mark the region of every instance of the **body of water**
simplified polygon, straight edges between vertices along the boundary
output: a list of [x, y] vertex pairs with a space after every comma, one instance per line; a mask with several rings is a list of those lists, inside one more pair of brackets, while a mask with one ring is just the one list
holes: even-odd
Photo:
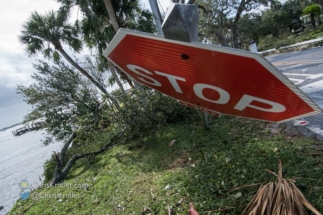
[[43, 165], [46, 160], [50, 158], [53, 151], [61, 151], [62, 143], [58, 142], [44, 146], [41, 141], [45, 139], [45, 132], [41, 130], [37, 131], [32, 131], [16, 137], [12, 135], [12, 131], [24, 126], [20, 125], [4, 131], [0, 132], [0, 206], [5, 207], [0, 211], [0, 215], [6, 214], [11, 210], [15, 203], [20, 197], [21, 190], [19, 185], [22, 180], [27, 180], [31, 186], [31, 189], [41, 185], [43, 178]]

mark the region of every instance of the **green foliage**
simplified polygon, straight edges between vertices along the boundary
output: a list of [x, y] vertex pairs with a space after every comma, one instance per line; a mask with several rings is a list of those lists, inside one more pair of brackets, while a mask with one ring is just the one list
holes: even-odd
[[[143, 89], [125, 94], [121, 94], [117, 91], [113, 95], [117, 100], [118, 107], [110, 103], [106, 97], [100, 98], [97, 92], [89, 82], [71, 68], [67, 66], [62, 62], [58, 62], [52, 66], [42, 60], [34, 66], [38, 71], [32, 76], [36, 83], [28, 87], [22, 86], [18, 86], [18, 93], [23, 95], [27, 103], [33, 105], [34, 109], [25, 119], [35, 119], [35, 117], [43, 117], [47, 133], [55, 137], [59, 140], [65, 140], [72, 132], [76, 131], [78, 135], [73, 143], [73, 147], [68, 150], [71, 155], [79, 153], [84, 153], [93, 148], [89, 148], [99, 133], [106, 130], [112, 133], [123, 128], [125, 135], [129, 138], [136, 136], [140, 137], [157, 129], [158, 130], [168, 123], [180, 121], [192, 117], [196, 116], [196, 112], [183, 106], [181, 106], [173, 99], [143, 87]], [[46, 181], [50, 180], [52, 176], [55, 164], [52, 159], [45, 164], [45, 173]], [[95, 65], [87, 64], [90, 70]], [[65, 161], [71, 157], [66, 156]]]
[[[103, 86], [98, 83], [90, 74], [81, 67], [67, 54], [63, 48], [62, 44], [68, 44], [70, 48], [76, 52], [80, 52], [82, 49], [82, 42], [79, 38], [79, 33], [77, 28], [75, 28], [68, 23], [68, 13], [63, 12], [65, 11], [55, 12], [51, 11], [43, 16], [38, 14], [37, 12], [32, 13], [31, 17], [23, 26], [22, 35], [19, 36], [20, 41], [26, 46], [26, 50], [28, 54], [33, 55], [41, 51], [45, 58], [52, 58], [55, 63], [59, 62], [60, 58], [60, 54], [75, 68], [105, 94], [107, 93]], [[51, 45], [55, 47], [55, 51], [53, 51]]]
[[[268, 128], [271, 124], [233, 117], [211, 118], [209, 132], [204, 129], [194, 121], [183, 122], [166, 126], [150, 135], [130, 140], [128, 145], [116, 146], [105, 154], [98, 156], [95, 162], [90, 165], [86, 159], [77, 164], [64, 183], [73, 185], [79, 184], [88, 186], [79, 188], [38, 188], [34, 193], [52, 194], [59, 193], [65, 194], [72, 193], [80, 196], [76, 198], [45, 198], [36, 200], [30, 199], [25, 201], [19, 200], [10, 214], [38, 214], [132, 214], [168, 214], [168, 206], [173, 210], [173, 214], [185, 215], [190, 201], [201, 214], [241, 214], [261, 184], [276, 180], [276, 177], [264, 170], [265, 168], [277, 172], [277, 163], [280, 158], [283, 163], [283, 173], [285, 178], [296, 178], [296, 184], [305, 196], [319, 211], [323, 211], [322, 196], [322, 157], [312, 157], [313, 152], [322, 147], [322, 142], [316, 140], [289, 136], [283, 127], [278, 128], [279, 134], [275, 135], [270, 134]], [[101, 133], [93, 144], [100, 145], [107, 133]], [[173, 146], [167, 146], [171, 140], [176, 140]]]
[[56, 165], [56, 158], [57, 154], [55, 153], [53, 153], [50, 159], [45, 161], [44, 166], [43, 164], [44, 171], [43, 176], [44, 174], [44, 183], [47, 183], [51, 181], [52, 180]]
[[39, 61], [39, 64], [33, 65], [37, 71], [32, 77], [36, 82], [36, 83], [27, 87], [21, 85], [17, 87], [17, 92], [23, 95], [27, 103], [33, 106], [33, 111], [25, 119], [35, 119], [35, 117], [40, 116], [45, 117], [45, 124], [48, 133], [56, 137], [57, 139], [62, 140], [71, 134], [72, 128], [79, 127], [84, 117], [89, 119], [86, 122], [88, 127], [96, 123], [100, 117], [100, 108], [101, 104], [95, 88], [86, 80], [72, 69], [61, 62], [56, 63], [56, 65], [52, 66], [43, 61]]
[[[265, 36], [270, 34], [277, 38], [282, 39], [291, 35], [291, 31], [299, 29], [303, 26], [300, 17], [302, 11], [299, 0], [288, 0], [283, 3], [276, 1], [271, 2], [270, 7], [266, 7], [262, 10], [250, 10], [260, 6], [261, 5], [266, 5], [266, 1], [249, 1], [245, 4], [241, 1], [230, 4], [230, 1], [198, 1], [198, 3], [204, 6], [206, 10], [202, 13], [199, 24], [199, 34], [202, 40], [209, 43], [222, 43], [219, 35], [222, 35], [232, 48], [232, 42], [237, 35], [238, 38], [241, 48], [249, 49], [249, 42], [253, 40], [258, 41]], [[244, 11], [238, 16], [236, 14], [242, 7]], [[237, 4], [233, 9], [231, 8], [232, 4]], [[236, 30], [238, 35], [233, 34]], [[234, 29], [236, 25], [238, 29]]]
[[239, 22], [239, 27], [240, 37], [242, 45], [242, 48], [249, 50], [250, 41], [255, 40], [253, 41], [258, 41], [259, 39], [261, 28], [261, 17], [259, 14], [255, 13], [245, 13], [241, 18]]
[[190, 119], [192, 117], [197, 117], [196, 111], [186, 107], [179, 105], [176, 100], [160, 93], [149, 89], [143, 86], [141, 90], [137, 90], [132, 92], [126, 96], [115, 93], [120, 103], [121, 108], [119, 112], [110, 111], [105, 114], [110, 116], [104, 116], [115, 122], [118, 126], [127, 130], [129, 137], [134, 136], [142, 136], [155, 130], [155, 129], [159, 130], [166, 124]]
[[310, 32], [312, 33], [313, 32], [313, 34], [318, 34], [323, 32], [323, 25], [320, 25], [320, 27], [319, 25], [315, 31]]
[[[62, 49], [61, 42], [70, 46], [74, 51], [79, 52], [82, 50], [82, 43], [78, 36], [76, 29], [72, 25], [68, 24], [68, 16], [63, 16], [60, 14], [52, 11], [42, 16], [37, 12], [33, 12], [31, 16], [27, 22], [23, 26], [23, 30], [19, 36], [20, 42], [26, 46], [26, 52], [30, 55], [34, 55], [39, 52], [43, 53], [44, 57], [49, 58], [53, 57], [55, 61], [59, 60], [59, 55], [56, 51]], [[51, 48], [50, 44], [54, 45], [55, 51]]]
[[301, 27], [301, 23], [300, 16], [302, 12], [299, 2], [300, 1], [290, 0], [283, 3], [283, 4], [279, 2], [275, 2], [271, 8], [263, 12], [262, 17], [261, 31], [262, 35], [271, 34], [275, 37], [282, 38], [286, 37], [286, 29], [289, 33], [293, 29], [297, 29]]
[[258, 46], [258, 50], [261, 51], [267, 50], [275, 48], [279, 48], [283, 46], [290, 45], [297, 43], [314, 39], [318, 38], [323, 37], [323, 34], [322, 27], [319, 27], [317, 30], [313, 31], [314, 30], [309, 30], [309, 28], [305, 31], [301, 35], [291, 36], [282, 40], [272, 36], [273, 35], [267, 35], [267, 36], [260, 39], [259, 42]]
[[[118, 96], [119, 92], [115, 92], [116, 96], [119, 100], [121, 108], [118, 112], [113, 107], [104, 105], [98, 106], [97, 101], [93, 99], [93, 95], [87, 94], [83, 94], [83, 98], [79, 98], [84, 102], [79, 102], [75, 103], [74, 107], [67, 112], [58, 111], [54, 108], [52, 111], [46, 110], [45, 114], [47, 127], [47, 131], [54, 136], [61, 139], [65, 139], [72, 132], [72, 128], [76, 127], [78, 128], [76, 137], [73, 142], [72, 147], [67, 150], [68, 154], [65, 159], [66, 162], [74, 153], [84, 153], [97, 150], [103, 147], [104, 141], [98, 145], [93, 144], [98, 141], [98, 135], [102, 132], [110, 132], [107, 137], [112, 135], [117, 130], [123, 129], [126, 137], [130, 139], [134, 137], [142, 137], [146, 135], [161, 130], [166, 124], [192, 119], [197, 117], [196, 111], [180, 105], [173, 99], [158, 92], [152, 92], [146, 88], [140, 91], [136, 91], [128, 95]], [[54, 169], [56, 164], [54, 158], [47, 161], [44, 167], [46, 172], [44, 174], [47, 182], [52, 179]], [[94, 126], [89, 126], [90, 123]]]
[[153, 14], [148, 10], [142, 10], [139, 16], [132, 20], [128, 20], [127, 24], [127, 28], [131, 29], [132, 30], [137, 30], [143, 32], [152, 33], [156, 32], [156, 27], [154, 23], [153, 16]]
[[[83, 13], [83, 17], [75, 22], [76, 27], [82, 34], [87, 46], [96, 48], [100, 55], [106, 49], [107, 45], [113, 38], [115, 34], [112, 26], [109, 22], [109, 17], [103, 0], [88, 1], [80, 0], [56, 0], [62, 4], [60, 11], [63, 14], [69, 14], [72, 8], [76, 6]], [[122, 1], [111, 1], [115, 12], [117, 15], [117, 20], [120, 27], [152, 33], [156, 31], [156, 28], [154, 23], [152, 14], [147, 10], [141, 9], [137, 0], [126, 0]]]
[[[174, 122], [196, 116], [193, 110], [181, 106], [174, 100], [159, 93], [144, 89], [133, 92], [128, 95], [122, 95], [117, 92], [112, 96], [105, 92], [106, 81], [101, 72], [105, 72], [106, 68], [103, 64], [101, 53], [114, 34], [109, 23], [109, 18], [102, 1], [61, 0], [62, 6], [58, 12], [50, 12], [44, 15], [34, 12], [31, 17], [24, 25], [20, 40], [26, 47], [27, 53], [31, 55], [41, 53], [45, 58], [52, 59], [54, 64], [41, 61], [35, 66], [36, 71], [32, 77], [36, 83], [29, 86], [18, 86], [17, 91], [24, 96], [26, 103], [33, 105], [33, 111], [24, 119], [29, 120], [43, 118], [47, 133], [59, 140], [65, 140], [71, 133], [76, 132], [77, 136], [63, 161], [66, 162], [73, 155], [90, 151], [98, 148], [92, 144], [98, 134], [103, 131], [112, 134], [122, 129], [129, 138], [135, 136], [142, 137], [147, 133], [160, 129], [168, 123]], [[113, 6], [118, 16], [118, 22], [121, 27], [150, 32], [154, 32], [153, 17], [150, 12], [140, 9], [136, 0], [127, 0], [121, 2], [113, 1]], [[91, 48], [95, 47], [98, 54], [83, 63], [79, 63], [72, 60], [63, 49], [62, 44], [66, 44], [79, 53], [82, 48], [81, 36], [82, 34], [87, 46]], [[45, 180], [49, 181], [52, 177], [55, 168], [57, 155], [53, 154], [53, 158], [45, 163]], [[68, 21], [70, 10], [73, 6], [78, 6], [84, 16], [72, 26]], [[61, 53], [69, 63], [82, 74], [80, 74], [60, 60]], [[98, 93], [96, 87], [104, 93], [102, 97]], [[79, 66], [83, 65], [89, 73]]]
[[[83, 16], [80, 16], [75, 23], [75, 29], [78, 31], [86, 45], [90, 48], [95, 50], [97, 54], [96, 57], [101, 66], [105, 71], [108, 70], [107, 59], [102, 54], [115, 35], [115, 31], [112, 26], [111, 21], [105, 6], [104, 1], [100, 0], [89, 1], [79, 0], [57, 0], [62, 4], [59, 10], [59, 14], [70, 14], [72, 8], [77, 6], [77, 10], [81, 11]], [[147, 32], [151, 33], [156, 32], [152, 14], [147, 10], [141, 9], [137, 0], [124, 0], [122, 1], [111, 1], [116, 18], [115, 20], [120, 28], [125, 28]], [[119, 74], [122, 80], [126, 80], [131, 86], [132, 82], [128, 76], [121, 72]], [[118, 85], [120, 86], [117, 75], [116, 76], [112, 70], [113, 74], [113, 78], [110, 78], [111, 82], [117, 81]]]
[[322, 9], [320, 5], [318, 4], [313, 4], [311, 5], [310, 5], [304, 8], [303, 13], [303, 15], [312, 14], [318, 15], [322, 13]]
[[322, 15], [322, 7], [318, 4], [313, 4], [311, 5], [310, 5], [304, 8], [303, 13], [304, 15], [309, 14], [310, 14], [311, 22], [313, 29], [316, 29], [316, 25], [315, 16], [317, 16], [319, 23], [320, 24], [321, 24], [320, 15], [321, 13]]
[[[195, 3], [205, 8], [201, 14], [199, 24], [199, 33], [200, 39], [204, 42], [211, 43], [215, 43], [223, 45], [227, 44], [232, 47], [238, 48], [239, 44], [236, 43], [249, 43], [253, 39], [254, 35], [253, 31], [257, 26], [254, 25], [252, 29], [247, 27], [253, 24], [257, 19], [257, 15], [249, 12], [261, 6], [265, 6], [268, 4], [268, 0], [232, 1], [231, 0], [223, 1], [219, 0], [215, 1], [203, 0], [199, 0]], [[250, 16], [251, 20], [248, 19]], [[225, 39], [225, 43], [223, 42]]]
[[269, 49], [266, 47], [273, 47], [274, 44], [278, 41], [279, 41], [278, 38], [274, 37], [272, 34], [268, 34], [268, 35], [259, 40], [258, 47], [259, 50], [264, 50]]
[[[46, 160], [43, 166], [44, 170], [43, 174], [44, 176], [44, 183], [50, 183], [50, 182], [53, 178], [57, 162], [57, 158], [59, 155], [59, 153], [53, 152], [50, 159]], [[69, 159], [76, 153], [80, 152], [80, 150], [77, 150], [75, 146], [76, 144], [77, 143], [73, 144], [71, 148], [66, 152], [65, 157], [63, 164], [63, 166], [65, 166]], [[91, 147], [93, 147], [92, 145]]]

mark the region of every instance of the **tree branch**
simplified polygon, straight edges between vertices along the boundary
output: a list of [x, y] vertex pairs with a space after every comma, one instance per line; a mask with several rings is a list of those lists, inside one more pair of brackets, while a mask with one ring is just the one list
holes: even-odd
[[76, 136], [76, 132], [73, 132], [69, 138], [66, 142], [61, 150], [61, 153], [59, 153], [59, 160], [60, 164], [63, 164], [64, 162], [64, 158], [67, 150], [70, 145], [73, 141]]
[[[122, 143], [124, 141], [121, 141], [117, 143], [114, 142], [118, 141], [124, 134], [124, 131], [120, 131], [118, 134], [111, 138], [111, 139], [104, 147], [99, 150], [92, 152], [85, 153], [81, 154], [76, 154], [70, 159], [62, 170], [62, 162], [60, 162], [60, 165], [56, 165], [56, 167], [54, 177], [50, 184], [54, 185], [60, 183], [67, 175], [72, 167], [78, 159], [90, 156], [95, 156], [104, 152], [113, 147]], [[70, 143], [71, 143], [75, 136], [74, 132], [73, 135], [72, 135], [64, 146], [59, 156], [63, 158], [59, 158], [62, 160], [64, 159], [65, 153]], [[64, 154], [63, 153], [63, 149], [64, 151], [65, 149]]]

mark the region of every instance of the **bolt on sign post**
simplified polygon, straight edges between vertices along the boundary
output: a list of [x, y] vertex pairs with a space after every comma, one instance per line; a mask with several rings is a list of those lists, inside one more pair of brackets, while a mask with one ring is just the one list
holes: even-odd
[[[177, 100], [183, 105], [214, 115], [225, 114], [273, 122], [284, 122], [321, 112], [320, 108], [269, 62], [259, 54], [241, 50], [218, 46], [204, 44], [190, 40], [180, 41], [173, 38], [169, 39], [160, 36], [122, 29], [121, 28], [104, 53], [104, 56], [135, 80], [145, 85], [163, 93]], [[167, 32], [163, 29], [165, 37], [167, 37]], [[168, 19], [169, 12], [165, 18]]]

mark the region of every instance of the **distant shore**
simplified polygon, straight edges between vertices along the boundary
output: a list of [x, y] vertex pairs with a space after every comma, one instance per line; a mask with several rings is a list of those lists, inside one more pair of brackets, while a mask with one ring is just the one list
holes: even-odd
[[16, 124], [6, 127], [0, 129], [0, 131], [5, 131], [9, 129], [22, 124], [23, 123], [16, 123]]

